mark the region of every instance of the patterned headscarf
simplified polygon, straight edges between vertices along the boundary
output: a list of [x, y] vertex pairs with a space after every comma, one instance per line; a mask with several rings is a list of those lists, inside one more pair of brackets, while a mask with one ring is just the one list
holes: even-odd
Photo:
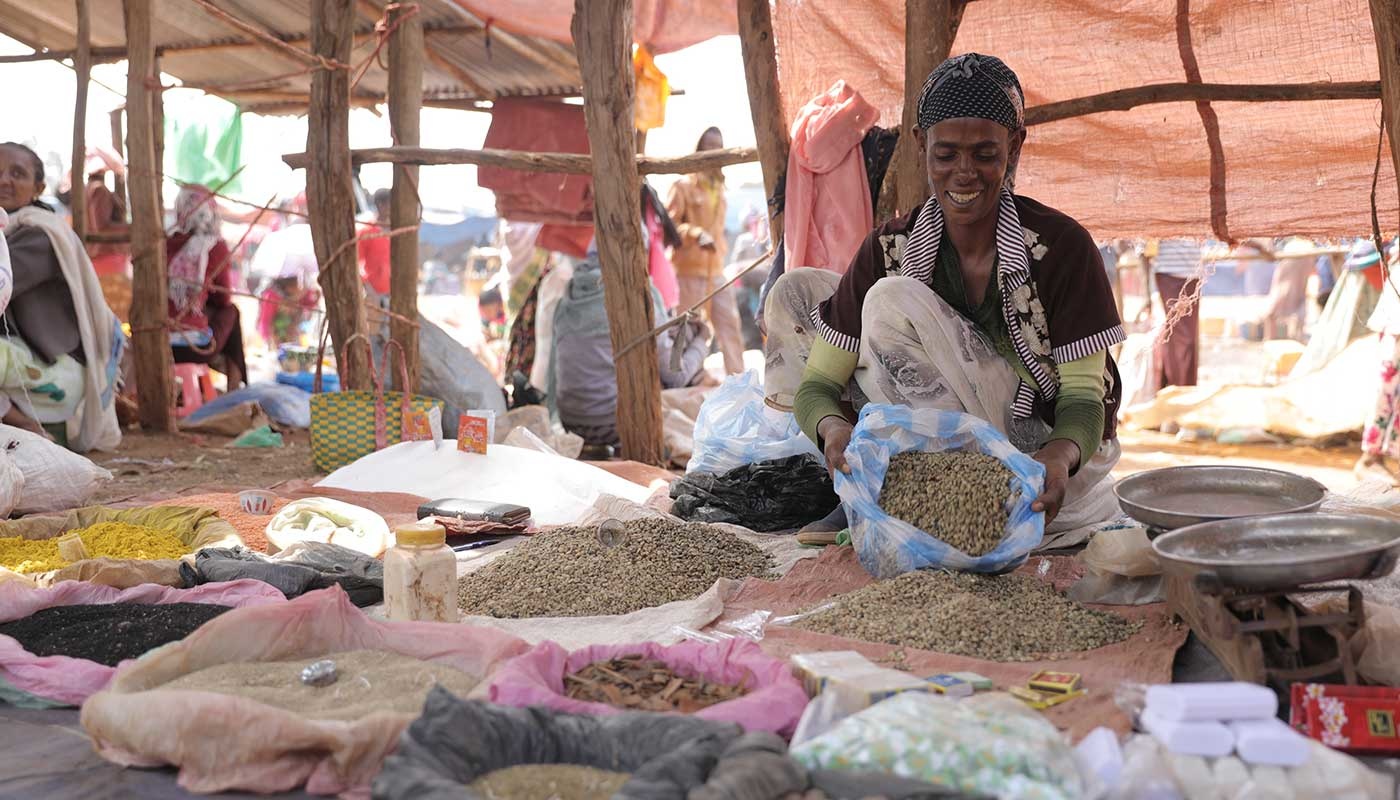
[[[919, 98], [917, 124], [926, 131], [945, 119], [963, 118], [987, 119], [1003, 126], [1013, 135], [1024, 129], [1024, 94], [1016, 74], [997, 57], [968, 52], [946, 60], [933, 71], [925, 82]], [[1020, 150], [1010, 154], [1006, 178], [1006, 186], [1013, 186]]]
[[209, 266], [209, 252], [220, 239], [220, 218], [214, 195], [203, 186], [185, 186], [180, 190], [175, 204], [176, 220], [173, 232], [185, 234], [189, 237], [169, 264], [169, 292], [172, 303], [181, 314], [198, 311], [205, 293], [206, 274]]

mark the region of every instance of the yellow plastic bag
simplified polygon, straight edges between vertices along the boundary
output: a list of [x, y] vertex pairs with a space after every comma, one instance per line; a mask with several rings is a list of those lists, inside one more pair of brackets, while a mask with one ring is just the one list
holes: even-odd
[[635, 84], [635, 100], [634, 123], [637, 130], [644, 132], [664, 126], [666, 105], [670, 94], [669, 78], [655, 65], [652, 52], [645, 45], [638, 45], [633, 52], [633, 61]]

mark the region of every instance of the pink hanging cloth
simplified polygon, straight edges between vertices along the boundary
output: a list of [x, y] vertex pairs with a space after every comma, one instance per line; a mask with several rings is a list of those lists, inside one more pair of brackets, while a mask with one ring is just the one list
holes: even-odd
[[788, 267], [818, 267], [844, 274], [860, 245], [873, 227], [873, 210], [860, 145], [868, 130], [878, 121], [881, 113], [843, 80], [838, 80], [828, 91], [810, 100], [798, 113], [791, 130], [791, 147], [786, 182], [785, 230]]

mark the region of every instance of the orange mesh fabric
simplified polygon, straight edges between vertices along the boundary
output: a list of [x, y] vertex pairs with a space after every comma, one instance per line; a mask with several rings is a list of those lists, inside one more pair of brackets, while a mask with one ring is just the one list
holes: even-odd
[[[1207, 137], [1195, 104], [1172, 102], [1032, 126], [1018, 176], [1018, 190], [1078, 218], [1097, 237], [1211, 235], [1211, 168]], [[1380, 104], [1378, 100], [1210, 104], [1218, 117], [1224, 166], [1224, 221], [1232, 238], [1294, 234], [1321, 237], [1364, 234], [1370, 230], [1370, 191], [1379, 131]], [[1030, 107], [1135, 86], [1188, 80], [1179, 44], [1176, 0], [1124, 0], [1112, 3], [1065, 0], [977, 0], [967, 6], [953, 53], [976, 51], [999, 56], [1018, 73]], [[1193, 0], [1189, 4], [1189, 38], [1202, 81], [1209, 83], [1292, 83], [1378, 80], [1379, 70], [1369, 11], [1366, 0], [1284, 3]], [[891, 121], [900, 119], [903, 93], [904, 7], [898, 0], [877, 0], [866, 7], [841, 0], [774, 3], [773, 18], [785, 115], [791, 120], [800, 106], [840, 77], [850, 82]], [[1400, 222], [1395, 178], [1388, 147], [1382, 153], [1378, 202], [1382, 232], [1395, 232]]]

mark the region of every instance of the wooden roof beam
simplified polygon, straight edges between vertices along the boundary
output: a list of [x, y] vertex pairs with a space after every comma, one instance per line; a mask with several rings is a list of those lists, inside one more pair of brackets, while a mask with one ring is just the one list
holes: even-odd
[[[383, 147], [351, 150], [353, 164], [380, 163], [413, 164], [424, 166], [468, 164], [508, 168], [524, 171], [592, 175], [592, 158], [587, 154], [559, 153], [540, 153], [494, 149], [439, 149], [415, 147]], [[710, 170], [741, 163], [758, 161], [757, 148], [746, 147], [703, 151], [675, 157], [636, 156], [638, 171], [643, 174], [685, 174]], [[294, 169], [305, 168], [311, 162], [306, 152], [283, 155], [284, 162]]]
[[1295, 84], [1162, 83], [1117, 90], [1089, 96], [1035, 106], [1026, 109], [1025, 122], [1028, 126], [1112, 111], [1125, 111], [1142, 105], [1183, 102], [1280, 102], [1334, 100], [1375, 100], [1381, 97], [1380, 81], [1355, 81], [1351, 82], [1322, 82]]

